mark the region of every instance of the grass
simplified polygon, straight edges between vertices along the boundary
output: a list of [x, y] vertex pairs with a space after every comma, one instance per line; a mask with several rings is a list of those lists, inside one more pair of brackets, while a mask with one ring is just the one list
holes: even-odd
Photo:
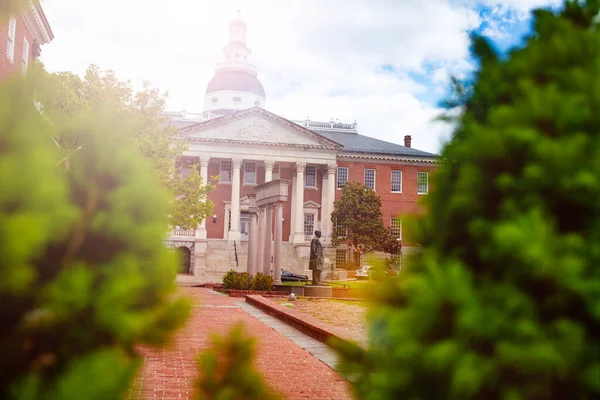
[[[372, 282], [367, 280], [363, 281], [357, 281], [339, 281], [339, 283], [334, 283], [329, 286], [336, 287], [343, 287], [345, 286], [342, 285], [347, 285], [344, 287], [356, 288], [359, 289], [364, 289], [369, 287], [372, 283]], [[325, 283], [326, 285], [329, 283]]]
[[286, 286], [304, 286], [308, 283], [306, 282], [282, 282], [281, 285]]
[[[337, 281], [334, 283], [323, 282], [324, 285], [335, 287], [341, 287], [341, 288], [345, 287], [356, 288], [367, 288], [373, 282], [366, 280], [364, 281]], [[308, 282], [283, 282], [282, 285], [285, 286], [306, 286]]]

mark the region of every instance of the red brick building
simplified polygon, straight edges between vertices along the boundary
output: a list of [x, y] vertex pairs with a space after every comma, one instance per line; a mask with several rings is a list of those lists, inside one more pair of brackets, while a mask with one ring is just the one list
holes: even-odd
[[[411, 148], [411, 136], [404, 136], [404, 145], [387, 142], [359, 134], [357, 123], [301, 121], [291, 121], [265, 110], [266, 92], [257, 77], [256, 68], [249, 59], [251, 53], [245, 42], [246, 24], [238, 18], [230, 24], [230, 40], [217, 64], [214, 77], [207, 86], [204, 112], [196, 114], [181, 112], [167, 112], [172, 124], [180, 128], [180, 136], [189, 144], [184, 159], [184, 175], [191, 168], [197, 168], [205, 181], [212, 177], [218, 177], [216, 188], [208, 197], [214, 204], [214, 213], [196, 229], [189, 231], [175, 230], [169, 241], [172, 246], [182, 249], [189, 257], [188, 269], [205, 281], [219, 281], [224, 272], [232, 268], [242, 271], [247, 270], [248, 241], [252, 222], [264, 227], [265, 221], [256, 221], [248, 195], [253, 195], [255, 186], [276, 179], [289, 181], [288, 199], [283, 205], [282, 237], [283, 269], [295, 272], [305, 272], [308, 266], [309, 244], [316, 229], [322, 230], [327, 269], [342, 264], [349, 259], [347, 245], [334, 248], [330, 245], [332, 229], [331, 215], [335, 199], [341, 198], [341, 186], [347, 181], [360, 182], [374, 190], [381, 198], [385, 225], [392, 227], [397, 239], [402, 241], [402, 226], [399, 217], [420, 212], [419, 200], [429, 192], [429, 175], [436, 169], [437, 155]], [[411, 252], [412, 244], [403, 241], [403, 251]]]
[[54, 37], [50, 26], [38, 0], [31, 0], [25, 9], [18, 13], [13, 14], [8, 17], [8, 23], [0, 27], [0, 79], [15, 74], [22, 74], [26, 73], [31, 64], [41, 54], [41, 46], [51, 42]]

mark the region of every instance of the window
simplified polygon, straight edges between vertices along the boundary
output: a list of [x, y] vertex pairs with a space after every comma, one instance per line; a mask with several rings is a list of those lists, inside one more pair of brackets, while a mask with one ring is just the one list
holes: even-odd
[[391, 191], [397, 193], [401, 193], [402, 191], [402, 171], [400, 170], [392, 170], [391, 173]]
[[364, 172], [364, 185], [368, 188], [372, 190], [375, 190], [375, 169], [365, 169]]
[[397, 239], [400, 240], [402, 239], [402, 221], [398, 218], [391, 218], [390, 223], [390, 227], [392, 235]]
[[337, 249], [336, 252], [336, 267], [339, 268], [343, 267], [346, 263], [347, 261], [347, 253], [349, 253], [345, 250], [341, 250]]
[[315, 230], [315, 214], [313, 213], [305, 213], [304, 216], [304, 231], [305, 237], [310, 238], [313, 234]]
[[246, 184], [251, 185], [255, 185], [256, 183], [256, 163], [254, 162], [245, 162], [244, 165], [244, 172], [243, 183]]
[[280, 179], [280, 165], [278, 164], [274, 164], [273, 166], [272, 175], [272, 179], [275, 180]]
[[337, 219], [334, 224], [335, 233], [336, 231], [338, 234], [338, 238], [348, 237], [348, 229], [343, 226], [340, 227], [337, 221]]
[[376, 257], [374, 252], [368, 252], [370, 253], [365, 253], [363, 256], [363, 264], [370, 265], [372, 266], [376, 260]]
[[337, 189], [341, 190], [343, 185], [348, 181], [348, 168], [346, 167], [338, 167], [337, 170]]
[[22, 55], [22, 74], [26, 74], [27, 70], [28, 70], [29, 50], [29, 43], [25, 37], [24, 40]]
[[223, 161], [221, 161], [220, 172], [220, 182], [231, 183], [232, 162], [229, 160]]
[[233, 101], [236, 102], [240, 102], [241, 100], [241, 98], [239, 97], [233, 97]]
[[7, 55], [10, 61], [13, 62], [14, 58], [15, 43], [16, 33], [16, 19], [12, 16], [10, 16], [8, 26], [8, 34], [7, 51]]
[[316, 166], [312, 165], [314, 166], [306, 166], [305, 175], [305, 187], [309, 187], [313, 188], [316, 187]]
[[428, 192], [428, 173], [426, 172], [418, 172], [418, 174], [417, 178], [418, 182], [417, 193], [420, 194], [427, 194]]

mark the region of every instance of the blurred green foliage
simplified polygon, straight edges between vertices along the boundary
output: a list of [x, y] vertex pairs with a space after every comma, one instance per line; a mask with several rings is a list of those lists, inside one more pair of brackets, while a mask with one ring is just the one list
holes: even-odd
[[419, 241], [425, 245], [424, 253], [403, 270], [398, 280], [389, 282], [376, 292], [378, 302], [370, 311], [370, 345], [368, 351], [349, 345], [337, 345], [344, 358], [343, 370], [353, 384], [358, 399], [600, 399], [600, 31], [598, 21], [599, 0], [569, 1], [559, 14], [541, 10], [535, 11], [534, 33], [523, 48], [512, 51], [504, 60], [499, 58], [484, 38], [474, 37], [473, 48], [481, 63], [472, 91], [461, 102], [465, 109], [453, 138], [442, 153], [443, 163], [435, 178], [436, 190], [429, 195], [429, 212], [422, 225]]
[[[197, 163], [189, 166], [190, 171], [185, 178], [182, 174], [183, 165], [180, 159], [187, 146], [184, 140], [177, 138], [178, 128], [168, 124], [168, 118], [160, 115], [165, 109], [167, 93], [162, 94], [145, 82], [141, 90], [136, 92], [129, 81], [120, 81], [113, 71], [101, 71], [98, 67], [93, 65], [88, 68], [83, 79], [71, 72], [63, 72], [48, 74], [41, 65], [37, 65], [39, 79], [45, 81], [36, 91], [38, 101], [45, 116], [53, 122], [68, 118], [82, 111], [96, 108], [102, 104], [110, 104], [118, 114], [118, 118], [127, 122], [129, 129], [121, 131], [121, 138], [132, 142], [141, 154], [150, 162], [159, 183], [171, 193], [171, 205], [169, 212], [171, 226], [178, 226], [184, 229], [195, 229], [207, 216], [212, 214], [213, 204], [207, 197], [208, 193], [214, 189], [214, 184], [203, 181], [199, 173]], [[65, 129], [58, 131], [55, 141], [67, 155], [71, 153], [81, 145], [78, 132]]]
[[243, 325], [235, 325], [226, 337], [215, 335], [212, 341], [212, 348], [202, 353], [199, 359], [200, 375], [197, 385], [198, 390], [197, 399], [202, 400], [273, 400], [278, 398], [267, 385], [262, 376], [256, 369], [254, 364], [255, 350], [255, 340], [244, 336]]
[[[29, 78], [0, 82], [0, 398], [31, 399], [114, 399], [123, 397], [139, 364], [136, 348], [139, 344], [165, 344], [169, 333], [186, 321], [189, 310], [187, 302], [172, 296], [175, 288], [176, 256], [165, 249], [162, 242], [168, 226], [167, 217], [170, 195], [158, 185], [150, 164], [127, 138], [134, 126], [108, 101], [98, 101], [94, 107], [77, 110], [70, 115], [52, 119], [42, 116], [33, 103], [33, 89], [42, 90], [48, 82], [31, 72]], [[61, 168], [63, 155], [53, 141], [62, 131], [75, 133], [81, 150], [70, 157], [70, 169]]]

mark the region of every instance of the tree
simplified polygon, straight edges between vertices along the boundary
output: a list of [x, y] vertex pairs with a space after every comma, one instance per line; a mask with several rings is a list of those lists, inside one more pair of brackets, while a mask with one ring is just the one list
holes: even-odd
[[201, 372], [201, 376], [197, 384], [199, 390], [197, 396], [198, 400], [226, 400], [230, 399], [243, 400], [272, 400], [276, 398], [265, 382], [263, 377], [256, 369], [254, 364], [255, 340], [244, 336], [242, 324], [232, 328], [227, 337], [213, 336], [211, 349], [202, 353], [199, 359], [199, 364]]
[[[113, 105], [102, 102], [50, 124], [33, 105], [30, 78], [0, 83], [0, 355], [0, 398], [30, 399], [123, 398], [140, 363], [136, 348], [139, 344], [163, 344], [168, 338], [168, 334], [184, 322], [190, 309], [185, 300], [173, 298], [177, 262], [174, 254], [166, 250], [162, 244], [167, 224], [169, 194], [158, 186], [148, 162], [136, 152], [132, 144], [121, 139], [131, 131], [130, 121], [121, 119]], [[59, 128], [75, 133], [83, 149], [71, 158], [72, 169], [59, 168], [63, 156], [52, 142]]]
[[422, 255], [404, 271], [401, 280], [386, 283], [377, 293], [378, 301], [370, 313], [371, 343], [368, 352], [353, 346], [338, 346], [344, 358], [344, 372], [352, 377], [359, 399], [421, 398], [426, 399], [585, 399], [600, 398], [600, 252], [597, 244], [600, 237], [600, 33], [598, 22], [599, 1], [567, 1], [559, 15], [546, 10], [535, 10], [534, 33], [523, 48], [514, 50], [505, 58], [498, 57], [484, 38], [474, 37], [474, 51], [481, 65], [452, 142], [443, 149], [444, 162], [436, 176], [436, 191], [429, 195], [429, 209], [420, 234], [426, 246]]
[[[164, 187], [172, 194], [170, 213], [170, 226], [179, 226], [184, 229], [194, 229], [212, 212], [213, 204], [206, 196], [215, 186], [203, 181], [198, 172], [198, 165], [192, 166], [190, 173], [184, 179], [177, 165], [186, 147], [185, 141], [176, 138], [177, 128], [167, 124], [167, 118], [160, 116], [165, 107], [166, 93], [161, 95], [158, 90], [152, 89], [146, 81], [141, 91], [135, 93], [130, 82], [121, 82], [113, 71], [102, 71], [96, 66], [92, 65], [88, 69], [83, 79], [71, 72], [45, 74], [42, 67], [42, 78], [51, 84], [41, 85], [42, 89], [38, 91], [38, 98], [43, 112], [50, 121], [59, 121], [83, 110], [96, 107], [101, 103], [111, 104], [119, 111], [119, 118], [129, 120], [132, 129], [123, 135], [123, 140], [132, 140], [139, 152], [149, 160], [159, 182]], [[69, 154], [79, 147], [77, 132], [62, 130], [55, 140], [65, 153]]]
[[354, 250], [356, 266], [360, 264], [360, 258], [363, 254], [375, 251], [393, 251], [392, 241], [396, 241], [392, 235], [390, 229], [385, 227], [381, 210], [381, 200], [374, 191], [357, 182], [346, 182], [342, 188], [342, 197], [334, 202], [334, 211], [331, 216], [333, 224], [332, 245], [336, 245], [343, 241], [348, 241]]

